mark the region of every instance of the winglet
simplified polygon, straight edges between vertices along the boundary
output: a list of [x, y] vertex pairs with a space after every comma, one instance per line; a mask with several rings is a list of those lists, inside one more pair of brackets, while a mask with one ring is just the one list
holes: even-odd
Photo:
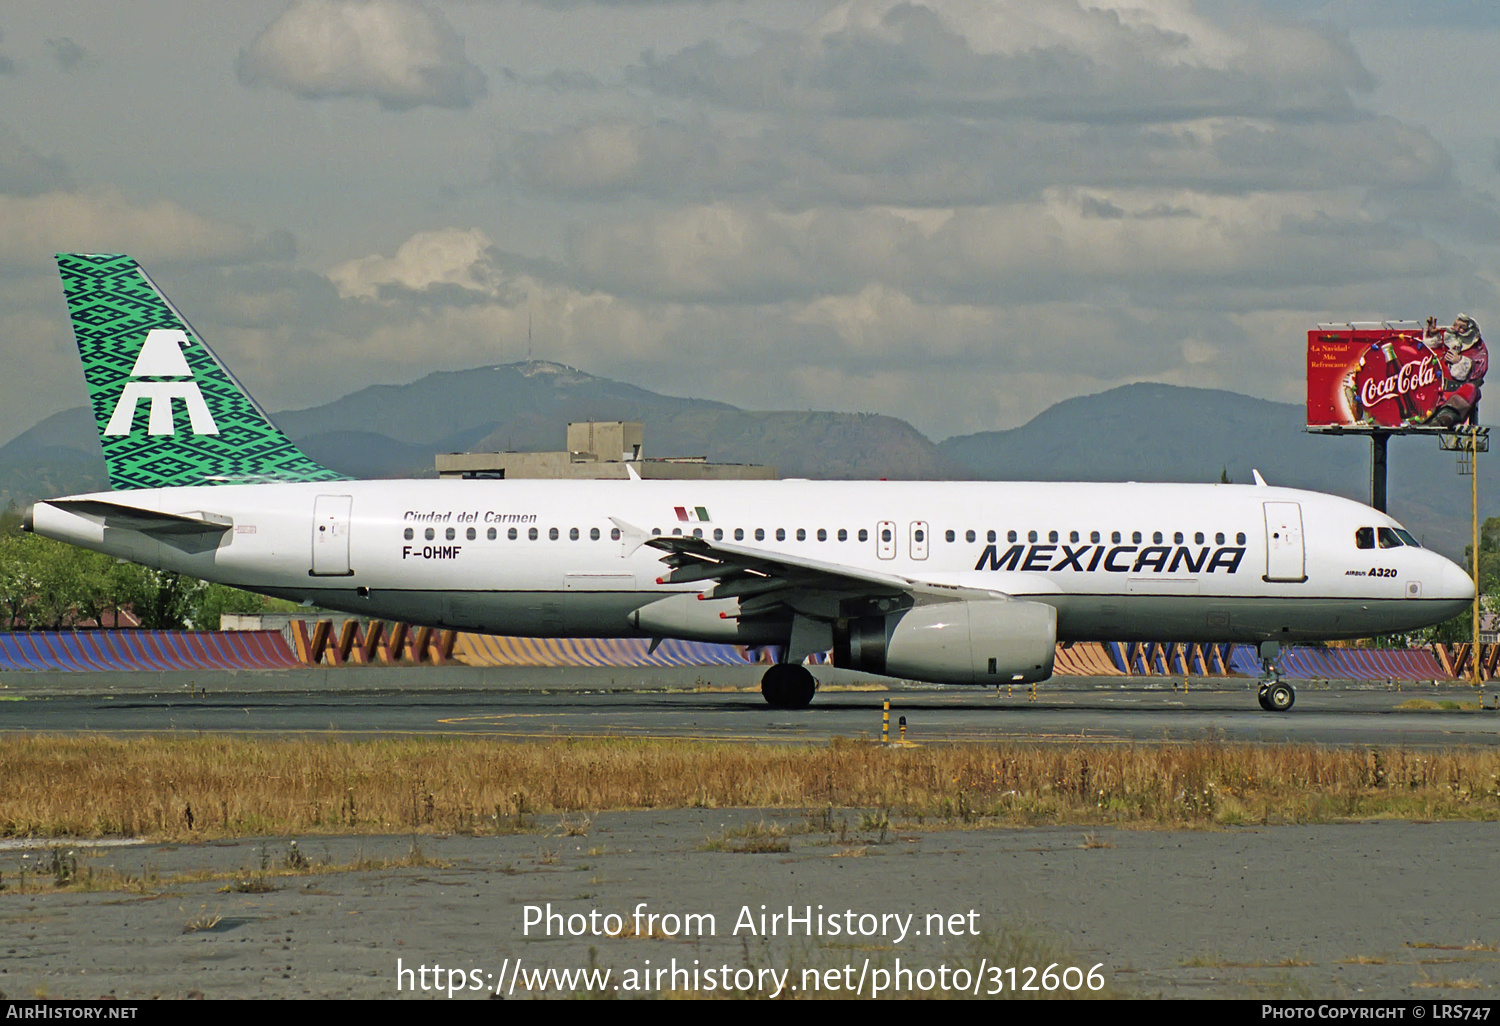
[[1267, 483], [1257, 469], [1252, 469], [1252, 472], [1256, 485], [1262, 487], [1267, 487]]
[[622, 550], [621, 558], [627, 558], [634, 554], [648, 539], [647, 533], [643, 530], [615, 517], [610, 517], [611, 522], [621, 531]]

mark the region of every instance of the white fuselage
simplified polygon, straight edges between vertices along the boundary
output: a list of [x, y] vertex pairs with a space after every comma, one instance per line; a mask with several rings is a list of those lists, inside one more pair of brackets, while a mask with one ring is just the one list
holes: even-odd
[[[104, 519], [37, 503], [33, 519], [37, 533], [143, 563], [323, 607], [421, 624], [524, 636], [631, 636], [630, 611], [674, 593], [702, 591], [704, 584], [659, 585], [662, 552], [641, 545], [632, 531], [693, 534], [828, 564], [1040, 600], [1056, 607], [1058, 640], [1322, 640], [1408, 630], [1445, 620], [1469, 606], [1474, 587], [1462, 569], [1436, 553], [1414, 546], [1360, 548], [1357, 530], [1399, 527], [1388, 516], [1350, 500], [1294, 489], [1237, 485], [948, 482], [409, 480], [239, 485], [102, 493], [89, 497], [177, 514], [207, 514], [233, 523], [207, 545], [184, 545], [165, 535], [104, 526]], [[695, 633], [706, 640], [746, 640], [729, 620]]]

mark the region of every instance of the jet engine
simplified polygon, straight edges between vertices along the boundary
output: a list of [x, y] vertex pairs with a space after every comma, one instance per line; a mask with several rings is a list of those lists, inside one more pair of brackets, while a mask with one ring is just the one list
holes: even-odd
[[994, 600], [921, 605], [884, 616], [868, 616], [835, 621], [833, 659], [836, 667], [936, 683], [957, 684], [1032, 683], [1051, 677], [1055, 652], [1056, 608], [1041, 602]]

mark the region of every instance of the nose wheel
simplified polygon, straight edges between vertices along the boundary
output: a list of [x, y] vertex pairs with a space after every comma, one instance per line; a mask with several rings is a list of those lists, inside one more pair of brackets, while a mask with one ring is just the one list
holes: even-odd
[[1263, 709], [1269, 712], [1284, 712], [1290, 709], [1295, 701], [1295, 690], [1288, 684], [1279, 679], [1260, 685], [1258, 696], [1259, 703]]
[[1265, 641], [1260, 644], [1260, 653], [1262, 664], [1262, 674], [1258, 691], [1258, 700], [1261, 708], [1269, 712], [1285, 712], [1291, 708], [1295, 701], [1295, 692], [1291, 685], [1281, 680], [1280, 659], [1280, 643], [1275, 641]]
[[771, 707], [779, 709], [799, 709], [809, 706], [817, 688], [817, 682], [809, 670], [799, 664], [777, 663], [768, 668], [762, 679], [761, 690], [764, 698]]

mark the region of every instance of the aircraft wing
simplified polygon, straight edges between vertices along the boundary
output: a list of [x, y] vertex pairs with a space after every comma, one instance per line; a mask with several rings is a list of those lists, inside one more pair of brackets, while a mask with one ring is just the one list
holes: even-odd
[[121, 529], [168, 535], [187, 535], [220, 534], [234, 527], [232, 519], [215, 514], [201, 512], [177, 514], [151, 510], [105, 500], [89, 499], [46, 499], [46, 504], [70, 513], [103, 519], [105, 526]]
[[1009, 598], [1001, 592], [943, 584], [725, 542], [717, 542], [691, 536], [651, 536], [641, 543], [667, 553], [661, 559], [670, 569], [658, 583], [713, 582], [711, 598], [740, 598], [741, 616], [763, 615], [780, 607], [807, 616], [826, 618], [840, 616], [840, 604], [849, 600], [909, 597], [919, 603], [927, 602]]

